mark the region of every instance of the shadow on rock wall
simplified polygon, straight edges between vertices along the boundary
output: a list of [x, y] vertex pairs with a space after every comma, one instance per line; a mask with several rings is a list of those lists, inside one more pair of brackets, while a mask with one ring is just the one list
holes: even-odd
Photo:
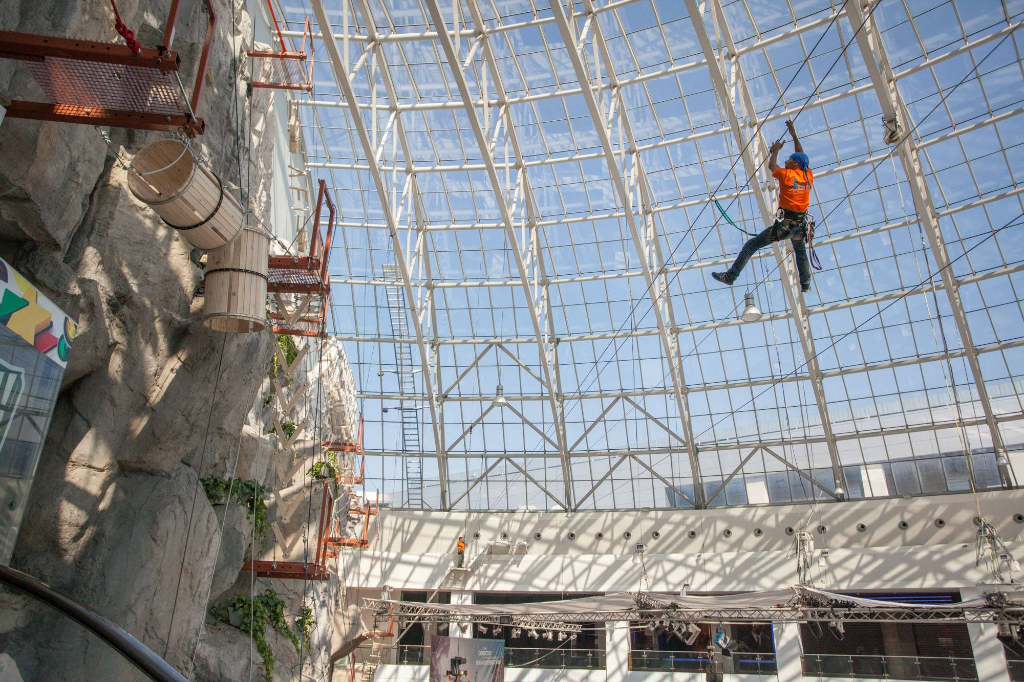
[[[63, 308], [79, 317], [80, 327], [38, 470], [12, 565], [42, 579], [119, 624], [179, 669], [188, 670], [198, 642], [220, 546], [219, 522], [198, 481], [210, 471], [226, 472], [237, 447], [253, 450], [264, 428], [249, 417], [270, 364], [274, 338], [269, 332], [234, 336], [210, 332], [201, 324], [195, 294], [202, 272], [190, 261], [190, 246], [127, 192], [122, 161], [162, 134], [111, 129], [109, 147], [94, 127], [6, 119], [0, 129], [0, 252]], [[24, 617], [0, 619], [0, 650], [11, 655], [26, 680], [134, 680], [138, 675], [113, 652], [63, 618], [23, 604]], [[213, 1], [219, 18], [200, 112], [208, 126], [201, 148], [221, 176], [242, 186], [234, 113], [246, 111], [245, 84], [235, 70], [245, 63], [243, 40], [251, 32], [243, 2]], [[113, 41], [113, 15], [107, 3], [64, 0], [21, 0], [0, 7], [0, 28]], [[119, 8], [144, 45], [157, 44], [170, 1], [121, 0]], [[207, 20], [196, 0], [184, 0], [174, 48], [181, 53], [186, 75], [193, 70]], [[0, 60], [0, 98], [41, 99], [41, 92], [23, 67]], [[267, 469], [249, 464], [250, 471], [262, 478]], [[243, 158], [247, 141], [244, 133], [239, 144]]]

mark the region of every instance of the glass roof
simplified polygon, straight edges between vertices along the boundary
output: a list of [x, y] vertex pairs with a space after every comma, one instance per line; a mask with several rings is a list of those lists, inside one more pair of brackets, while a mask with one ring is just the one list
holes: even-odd
[[[345, 342], [366, 424], [367, 482], [396, 506], [496, 510], [652, 508], [735, 505], [940, 493], [1015, 484], [1012, 468], [1024, 443], [1021, 395], [1024, 370], [1024, 252], [1021, 181], [1024, 176], [1024, 68], [1021, 57], [1024, 0], [877, 0], [868, 3], [813, 0], [578, 0], [570, 4], [530, 0], [313, 0], [284, 4], [287, 28], [295, 32], [322, 7], [333, 38], [316, 40], [315, 89], [298, 98], [309, 170], [333, 187], [342, 222], [331, 252], [332, 333]], [[814, 246], [821, 265], [810, 292], [800, 295], [788, 243], [760, 251], [731, 289], [711, 280], [774, 215], [777, 194], [766, 165], [767, 145], [784, 134], [786, 118], [793, 118], [815, 174], [810, 211], [817, 219]], [[747, 291], [764, 315], [758, 322], [740, 320]]]

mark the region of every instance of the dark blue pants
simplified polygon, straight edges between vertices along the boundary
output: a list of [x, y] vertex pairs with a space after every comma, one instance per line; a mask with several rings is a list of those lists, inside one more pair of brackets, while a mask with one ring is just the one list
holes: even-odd
[[732, 265], [726, 273], [732, 282], [736, 280], [751, 257], [760, 249], [769, 246], [774, 242], [790, 239], [795, 256], [801, 286], [805, 287], [809, 285], [811, 277], [809, 260], [807, 255], [805, 242], [806, 232], [806, 223], [802, 220], [795, 220], [788, 218], [784, 218], [775, 221], [773, 225], [750, 239], [746, 242]]

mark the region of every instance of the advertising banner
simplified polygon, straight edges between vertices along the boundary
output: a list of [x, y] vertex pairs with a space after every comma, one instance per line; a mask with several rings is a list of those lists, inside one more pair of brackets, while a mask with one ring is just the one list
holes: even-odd
[[26, 506], [29, 493], [77, 328], [77, 323], [49, 300], [9, 264], [0, 259], [0, 564], [8, 565]]
[[432, 640], [430, 672], [430, 682], [504, 682], [504, 640], [457, 638], [434, 636]]

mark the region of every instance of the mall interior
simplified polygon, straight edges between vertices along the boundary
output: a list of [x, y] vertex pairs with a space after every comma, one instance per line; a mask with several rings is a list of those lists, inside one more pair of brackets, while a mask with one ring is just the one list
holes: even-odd
[[1024, 369], [1024, 0], [7, 0], [0, 16], [0, 682], [132, 681], [183, 682], [487, 682], [1024, 681]]

